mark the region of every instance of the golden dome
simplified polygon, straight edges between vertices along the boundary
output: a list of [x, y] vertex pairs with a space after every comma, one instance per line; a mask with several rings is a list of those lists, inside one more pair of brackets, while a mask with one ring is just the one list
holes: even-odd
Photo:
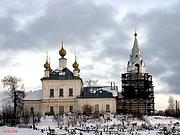
[[44, 68], [49, 68], [50, 66], [50, 65], [47, 60], [45, 64], [44, 63]]
[[63, 57], [66, 55], [66, 51], [63, 47], [63, 45], [59, 51], [59, 55]]
[[72, 66], [74, 67], [72, 68], [76, 68], [75, 69], [79, 67], [79, 65], [76, 60], [75, 61]]

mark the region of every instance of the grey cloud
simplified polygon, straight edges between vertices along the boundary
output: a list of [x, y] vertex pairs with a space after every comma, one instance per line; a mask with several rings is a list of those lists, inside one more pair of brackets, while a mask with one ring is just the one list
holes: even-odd
[[83, 64], [81, 68], [84, 70], [94, 70], [94, 66], [91, 64], [87, 65], [84, 66]]
[[[156, 9], [140, 14], [136, 12], [131, 13], [127, 13], [120, 23], [116, 22], [114, 18], [117, 14], [116, 10], [111, 5], [101, 4], [97, 4], [93, 1], [83, 1], [66, 0], [56, 1], [47, 1], [38, 11], [38, 6], [32, 4], [32, 8], [35, 12], [31, 12], [27, 4], [20, 6], [21, 4], [16, 9], [14, 8], [6, 11], [7, 13], [4, 17], [0, 17], [0, 51], [14, 50], [18, 51], [25, 50], [34, 50], [38, 51], [40, 50], [45, 51], [51, 48], [57, 48], [62, 35], [65, 41], [65, 45], [72, 49], [76, 48], [80, 53], [80, 54], [88, 52], [89, 58], [97, 62], [94, 64], [107, 64], [105, 60], [107, 58], [111, 61], [111, 65], [108, 68], [102, 69], [109, 73], [101, 75], [96, 71], [96, 65], [90, 66], [92, 67], [85, 66], [83, 73], [85, 73], [87, 78], [95, 77], [98, 79], [102, 79], [107, 78], [108, 81], [110, 78], [117, 79], [121, 72], [125, 72], [127, 63], [131, 50], [128, 50], [133, 43], [129, 42], [132, 37], [129, 37], [127, 33], [136, 26], [138, 31], [145, 29], [146, 31], [147, 40], [142, 43], [141, 48], [146, 65], [150, 74], [151, 74], [155, 77], [159, 77], [163, 83], [167, 83], [171, 89], [165, 91], [169, 91], [172, 93], [176, 93], [180, 94], [179, 87], [180, 89], [180, 83], [177, 82], [180, 80], [180, 64], [178, 59], [180, 56], [179, 49], [180, 51], [180, 41], [179, 37], [180, 33], [180, 8], [179, 10], [180, 2], [174, 5], [165, 9]], [[17, 15], [29, 22], [20, 30], [15, 29], [20, 25], [17, 20]], [[26, 20], [23, 15], [23, 9], [27, 16], [30, 16], [30, 20]], [[174, 74], [165, 77], [166, 72], [171, 70]], [[96, 72], [92, 74], [89, 68]], [[158, 62], [153, 60], [158, 57]], [[92, 53], [97, 50], [98, 48], [98, 53]], [[35, 14], [37, 11], [38, 15]]]
[[109, 5], [110, 6], [104, 5], [98, 5], [90, 1], [85, 2], [81, 1], [68, 1], [62, 0], [64, 1], [50, 1], [45, 8], [41, 16], [34, 18], [32, 17], [31, 23], [30, 23], [20, 31], [17, 31], [15, 25], [17, 22], [15, 17], [17, 13], [20, 16], [17, 8], [17, 12], [4, 18], [0, 18], [0, 22], [5, 22], [1, 26], [4, 32], [0, 32], [1, 36], [6, 38], [4, 43], [1, 44], [1, 50], [12, 49], [20, 50], [27, 49], [51, 48], [56, 47], [61, 36], [64, 36], [65, 41], [67, 41], [67, 46], [76, 45], [77, 48], [83, 48], [79, 46], [90, 47], [92, 46], [90, 44], [96, 35], [99, 35], [106, 31], [108, 31], [114, 28], [114, 25], [118, 25], [114, 23], [113, 12], [113, 8]]
[[0, 65], [3, 65], [0, 67], [6, 68], [15, 66], [21, 64], [19, 63], [14, 61], [13, 58], [14, 57], [8, 56], [4, 56], [0, 58]]

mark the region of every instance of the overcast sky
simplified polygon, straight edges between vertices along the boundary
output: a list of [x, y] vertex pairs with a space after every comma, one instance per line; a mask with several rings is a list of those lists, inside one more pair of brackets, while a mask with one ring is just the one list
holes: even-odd
[[[26, 90], [34, 90], [42, 88], [40, 79], [44, 74], [44, 69], [43, 65], [45, 62], [46, 52], [48, 51], [51, 58], [51, 67], [55, 70], [58, 66], [58, 62], [59, 56], [58, 52], [61, 46], [61, 36], [64, 40], [64, 47], [67, 52], [66, 58], [68, 59], [68, 68], [72, 70], [72, 66], [74, 59], [74, 54], [76, 51], [78, 58], [78, 63], [80, 64], [81, 72], [80, 74], [84, 81], [90, 79], [99, 80], [99, 85], [110, 85], [111, 81], [116, 82], [117, 85], [121, 86], [121, 74], [126, 72], [127, 64], [133, 43], [135, 27], [138, 34], [137, 38], [139, 43], [140, 49], [146, 65], [146, 71], [153, 76], [153, 82], [154, 84], [156, 109], [165, 109], [168, 103], [167, 102], [169, 95], [180, 101], [180, 64], [179, 60], [180, 56], [180, 1], [176, 0], [140, 0], [112, 0], [36, 0], [0, 0], [0, 79], [7, 75], [12, 75], [21, 78]], [[0, 88], [3, 89], [1, 82]], [[121, 87], [118, 88], [121, 92]]]

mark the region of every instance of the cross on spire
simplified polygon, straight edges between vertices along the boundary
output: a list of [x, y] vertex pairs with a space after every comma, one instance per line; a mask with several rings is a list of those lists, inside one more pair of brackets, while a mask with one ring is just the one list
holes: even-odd
[[63, 36], [61, 38], [61, 42], [63, 48], [63, 42], [64, 44], [63, 40]]
[[136, 28], [135, 26], [135, 34], [134, 32], [135, 39], [137, 37]]
[[46, 53], [46, 61], [48, 64], [48, 50]]

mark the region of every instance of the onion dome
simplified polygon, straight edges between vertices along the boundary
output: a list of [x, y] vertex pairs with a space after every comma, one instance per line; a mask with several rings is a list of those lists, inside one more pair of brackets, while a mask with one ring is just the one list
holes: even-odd
[[46, 62], [44, 65], [44, 68], [48, 69], [49, 67], [50, 69], [50, 64], [48, 62], [48, 53], [47, 51]]
[[44, 68], [49, 68], [50, 66], [50, 65], [47, 60], [45, 64], [44, 63]]
[[66, 51], [63, 47], [63, 43], [62, 41], [62, 46], [60, 50], [59, 51], [59, 55], [63, 57], [66, 55]]
[[72, 67], [76, 69], [80, 66], [79, 65], [76, 60], [75, 58], [75, 61], [72, 66], [74, 66]]

